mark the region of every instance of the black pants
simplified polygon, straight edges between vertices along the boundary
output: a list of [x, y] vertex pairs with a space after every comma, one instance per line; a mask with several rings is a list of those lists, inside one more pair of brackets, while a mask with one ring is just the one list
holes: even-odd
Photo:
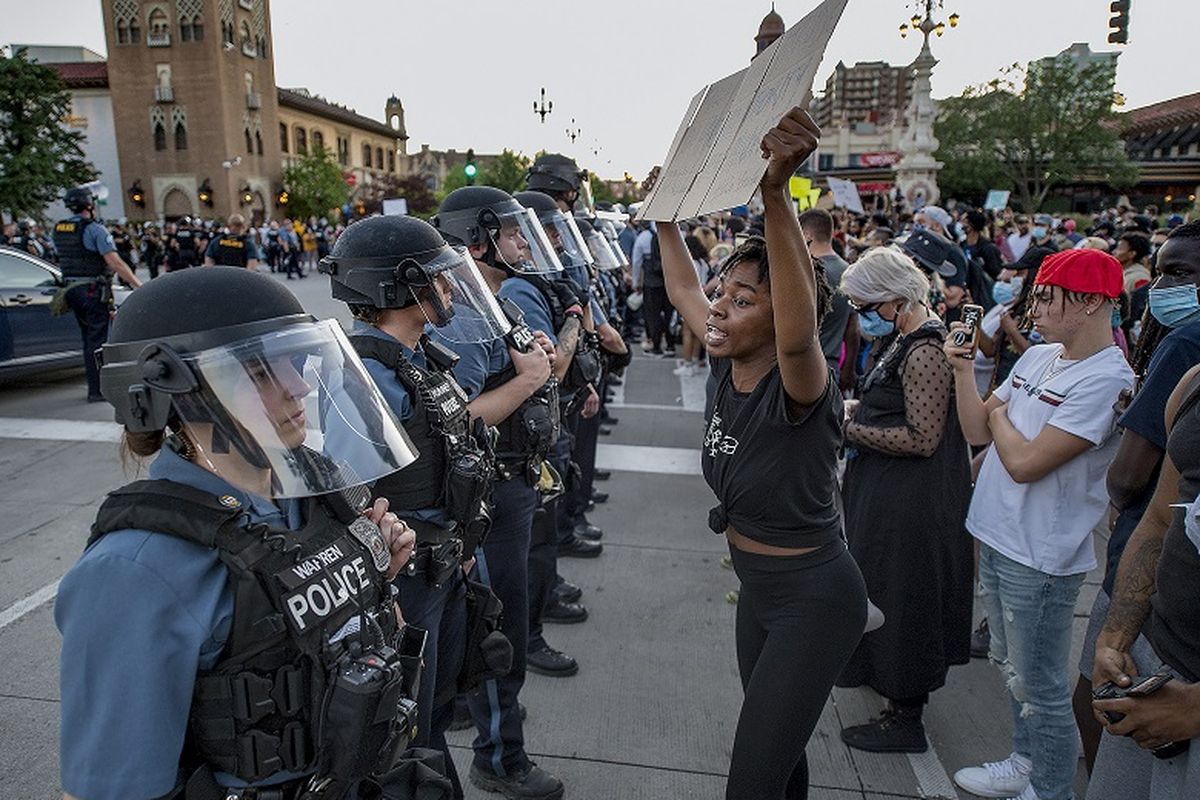
[[736, 621], [737, 658], [745, 695], [736, 731], [726, 795], [727, 800], [803, 800], [808, 794], [808, 770], [805, 749], [836, 679], [858, 645], [866, 620], [866, 591], [858, 566], [840, 541], [804, 555], [783, 557], [755, 555], [730, 547], [734, 568], [741, 582]]
[[65, 301], [74, 313], [81, 331], [84, 363], [87, 381], [89, 398], [100, 398], [99, 366], [94, 353], [107, 341], [109, 328], [110, 316], [106, 293], [108, 288], [102, 283], [98, 281], [93, 283], [77, 285], [65, 293]]
[[523, 727], [519, 712], [518, 697], [525, 680], [528, 631], [528, 562], [532, 524], [540, 498], [522, 475], [495, 484], [493, 495], [494, 510], [492, 528], [484, 544], [476, 550], [478, 579], [491, 587], [503, 604], [501, 630], [513, 645], [513, 663], [510, 672], [502, 678], [488, 680], [467, 697], [477, 734], [473, 743], [475, 763], [482, 769], [501, 776], [525, 770], [529, 762], [524, 748]]
[[672, 344], [670, 338], [670, 320], [674, 310], [669, 300], [665, 286], [643, 286], [643, 293], [644, 302], [642, 308], [645, 318], [646, 334], [655, 352], [660, 351], [664, 339], [669, 349]]

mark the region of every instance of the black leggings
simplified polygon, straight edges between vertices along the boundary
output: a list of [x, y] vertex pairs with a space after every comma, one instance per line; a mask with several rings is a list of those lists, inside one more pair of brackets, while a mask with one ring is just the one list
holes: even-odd
[[730, 548], [734, 568], [741, 582], [736, 621], [737, 658], [745, 696], [738, 722], [726, 794], [727, 800], [803, 800], [808, 794], [808, 770], [805, 749], [836, 679], [854, 651], [862, 635], [866, 619], [866, 591], [859, 569], [841, 540], [811, 553], [788, 557], [761, 556]]

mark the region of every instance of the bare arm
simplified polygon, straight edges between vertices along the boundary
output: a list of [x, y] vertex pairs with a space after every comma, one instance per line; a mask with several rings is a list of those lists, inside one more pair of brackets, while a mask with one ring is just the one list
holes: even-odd
[[674, 222], [660, 222], [657, 227], [664, 279], [669, 298], [681, 317], [694, 334], [702, 340], [705, 336], [709, 310], [709, 302], [701, 287], [682, 233]]
[[841, 368], [840, 383], [840, 388], [847, 391], [854, 388], [857, 380], [857, 363], [861, 342], [861, 334], [856, 313], [851, 313], [848, 317], [843, 336], [843, 341], [845, 348], [845, 357]]
[[125, 262], [116, 251], [111, 251], [103, 256], [106, 265], [126, 283], [135, 288], [139, 287], [141, 283], [132, 270]]
[[993, 440], [998, 456], [1013, 480], [1018, 483], [1032, 483], [1041, 479], [1054, 470], [1092, 448], [1093, 443], [1048, 424], [1033, 440], [1026, 439], [1012, 424], [1007, 415], [1006, 405], [1002, 404], [992, 410], [989, 419]]
[[800, 406], [812, 406], [826, 393], [830, 373], [818, 339], [816, 279], [813, 266], [788, 188], [788, 181], [815, 149], [820, 135], [819, 129], [805, 110], [794, 108], [764, 138], [761, 145], [763, 153], [769, 159], [766, 172], [760, 184], [765, 211], [764, 227], [768, 255], [777, 357], [782, 382], [788, 397]]
[[1127, 429], [1123, 432], [1117, 453], [1107, 473], [1106, 482], [1111, 504], [1119, 510], [1125, 510], [1131, 506], [1149, 485], [1163, 457], [1163, 451], [1135, 431]]
[[553, 372], [555, 377], [561, 381], [565, 376], [569, 368], [578, 344], [582, 326], [581, 319], [572, 316], [567, 319], [557, 336], [556, 355]]

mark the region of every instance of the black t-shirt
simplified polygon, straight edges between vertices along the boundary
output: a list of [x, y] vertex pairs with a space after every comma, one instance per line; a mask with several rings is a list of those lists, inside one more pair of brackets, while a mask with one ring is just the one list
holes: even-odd
[[741, 534], [760, 543], [780, 547], [806, 547], [827, 544], [841, 537], [842, 523], [837, 501], [837, 452], [842, 440], [843, 403], [836, 379], [829, 378], [824, 396], [795, 418], [790, 412], [778, 365], [748, 394], [733, 390], [730, 363], [722, 359], [713, 364], [717, 386], [702, 450], [702, 472], [721, 504], [710, 513], [710, 527], [721, 533], [727, 524]]

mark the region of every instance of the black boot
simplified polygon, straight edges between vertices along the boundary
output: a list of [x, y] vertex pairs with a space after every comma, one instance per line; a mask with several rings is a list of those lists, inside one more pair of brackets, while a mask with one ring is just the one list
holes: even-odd
[[846, 728], [841, 731], [841, 739], [847, 746], [868, 752], [887, 753], [923, 753], [927, 751], [928, 745], [921, 717], [922, 707], [915, 708], [885, 709], [880, 716], [865, 724]]
[[470, 769], [469, 776], [471, 783], [483, 790], [501, 794], [506, 798], [534, 800], [558, 800], [563, 797], [564, 788], [561, 781], [530, 762], [529, 766], [525, 771], [500, 777], [473, 764]]

